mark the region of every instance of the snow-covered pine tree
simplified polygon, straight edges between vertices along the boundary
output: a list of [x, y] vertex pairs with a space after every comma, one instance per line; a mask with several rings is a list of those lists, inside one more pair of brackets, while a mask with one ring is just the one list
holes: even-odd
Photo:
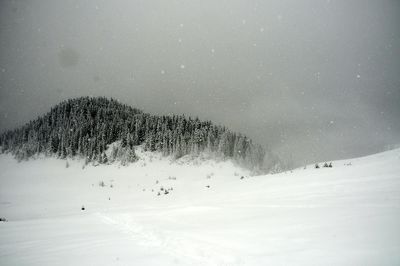
[[[209, 121], [202, 121], [197, 118], [193, 119], [183, 115], [157, 116], [148, 114], [114, 100], [103, 97], [83, 97], [64, 101], [52, 108], [49, 112], [17, 129], [4, 132], [0, 136], [1, 152], [10, 152], [20, 159], [27, 159], [39, 153], [50, 155], [55, 155], [61, 158], [79, 156], [89, 161], [97, 161], [104, 163], [120, 160], [128, 163], [135, 160], [134, 145], [144, 145], [145, 149], [152, 151], [159, 151], [166, 155], [172, 155], [179, 157], [192, 153], [198, 154], [204, 151], [237, 161], [245, 164], [249, 167], [261, 167], [263, 163], [264, 149], [260, 146], [254, 144], [243, 135], [232, 132], [224, 127], [213, 124]], [[115, 147], [108, 158], [104, 153], [108, 145], [120, 141], [120, 146]]]

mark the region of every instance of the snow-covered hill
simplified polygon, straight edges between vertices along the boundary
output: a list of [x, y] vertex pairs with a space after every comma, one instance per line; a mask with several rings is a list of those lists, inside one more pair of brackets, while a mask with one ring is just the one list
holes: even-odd
[[250, 177], [248, 172], [228, 162], [182, 160], [173, 163], [167, 158], [149, 155], [140, 161], [127, 167], [112, 165], [88, 166], [82, 169], [82, 161], [70, 161], [67, 169], [65, 161], [54, 159], [39, 159], [18, 163], [9, 155], [0, 155], [0, 215], [9, 221], [0, 223], [0, 265], [7, 265], [371, 265], [400, 265], [400, 149], [366, 157], [333, 162], [333, 168], [316, 169], [312, 166], [274, 175]]

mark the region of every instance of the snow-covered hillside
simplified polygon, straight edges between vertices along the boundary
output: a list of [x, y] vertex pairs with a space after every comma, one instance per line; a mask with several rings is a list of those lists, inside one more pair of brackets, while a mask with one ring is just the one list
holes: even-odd
[[274, 175], [249, 177], [249, 173], [226, 162], [182, 160], [172, 163], [166, 158], [143, 156], [144, 159], [127, 167], [112, 165], [88, 166], [82, 169], [82, 161], [70, 161], [67, 169], [65, 161], [54, 159], [39, 159], [18, 163], [9, 155], [0, 155], [0, 215], [9, 221], [0, 223], [0, 265], [7, 265], [371, 265], [400, 265], [400, 149], [366, 157], [333, 162], [333, 168], [316, 169], [312, 166]]

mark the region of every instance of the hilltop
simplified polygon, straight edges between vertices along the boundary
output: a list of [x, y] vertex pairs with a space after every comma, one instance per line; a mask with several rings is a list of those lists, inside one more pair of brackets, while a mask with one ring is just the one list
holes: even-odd
[[109, 164], [117, 161], [124, 165], [137, 161], [136, 147], [141, 146], [146, 151], [155, 151], [160, 152], [165, 156], [171, 156], [177, 159], [186, 155], [198, 155], [204, 153], [220, 159], [231, 159], [241, 166], [249, 169], [266, 172], [272, 170], [277, 169], [278, 161], [271, 153], [242, 134], [233, 132], [223, 126], [215, 125], [210, 121], [201, 121], [197, 118], [193, 118], [182, 115], [165, 115], [161, 116], [148, 114], [140, 110], [121, 103], [115, 100], [102, 97], [83, 97], [64, 101], [54, 107], [47, 113], [17, 129], [7, 131], [0, 136], [1, 152], [10, 152], [19, 160], [29, 159], [39, 154], [43, 154], [64, 159], [70, 157], [79, 157], [85, 159], [86, 163], [93, 162], [104, 164]]

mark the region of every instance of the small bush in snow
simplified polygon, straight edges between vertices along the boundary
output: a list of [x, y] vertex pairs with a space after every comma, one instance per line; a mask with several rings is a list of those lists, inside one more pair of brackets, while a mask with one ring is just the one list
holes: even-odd
[[3, 217], [0, 217], [0, 222], [7, 222], [7, 219]]
[[315, 164], [315, 168], [317, 169], [321, 167], [317, 164], [319, 163]]
[[104, 181], [100, 181], [99, 184], [100, 187], [105, 187], [105, 185]]

